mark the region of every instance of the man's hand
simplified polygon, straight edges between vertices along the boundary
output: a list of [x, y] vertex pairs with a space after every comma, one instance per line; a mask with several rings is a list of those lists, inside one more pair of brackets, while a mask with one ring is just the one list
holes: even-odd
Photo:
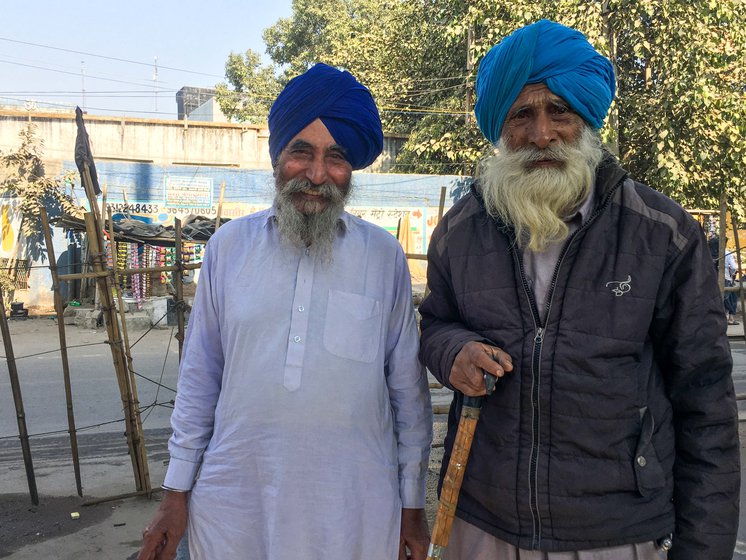
[[185, 531], [187, 523], [187, 504], [188, 494], [164, 490], [164, 497], [158, 510], [153, 518], [143, 532], [143, 542], [137, 560], [171, 560], [175, 557], [178, 544]]
[[484, 373], [490, 374], [499, 378], [513, 369], [512, 360], [510, 356], [499, 348], [475, 341], [470, 341], [464, 345], [455, 358], [449, 377], [449, 382], [453, 387], [467, 396], [480, 396], [486, 394], [484, 378]]
[[402, 509], [400, 543], [398, 560], [425, 560], [430, 540], [430, 536], [424, 509], [407, 509]]

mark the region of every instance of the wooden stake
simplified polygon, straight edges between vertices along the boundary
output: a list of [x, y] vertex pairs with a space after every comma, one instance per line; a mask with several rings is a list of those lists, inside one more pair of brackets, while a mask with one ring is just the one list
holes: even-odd
[[[438, 213], [438, 223], [440, 222], [443, 216], [445, 203], [446, 193], [447, 190], [445, 186], [441, 186], [440, 197]], [[424, 291], [424, 296], [428, 295], [430, 291], [428, 286], [426, 283]]]
[[52, 280], [53, 293], [60, 345], [60, 352], [62, 364], [68, 427], [77, 493], [82, 497], [82, 488], [76, 429], [74, 414], [72, 393], [63, 314], [64, 313], [57, 270], [57, 266], [50, 227], [45, 209], [41, 207], [40, 213]]
[[[135, 436], [132, 443], [138, 447], [138, 466], [142, 481], [142, 490], [147, 492], [151, 490], [148, 464], [141, 419], [135, 372], [132, 363], [132, 359], [128, 336], [122, 292], [122, 287], [119, 279], [117, 258], [112, 258], [113, 264], [114, 285], [117, 289], [119, 315], [121, 322], [121, 332], [123, 339], [128, 374], [127, 393], [130, 397], [131, 415], [135, 422]], [[115, 249], [113, 220], [110, 208], [108, 214], [112, 256], [116, 255]]]
[[177, 217], [174, 221], [175, 233], [175, 264], [178, 269], [173, 275], [175, 294], [175, 301], [177, 317], [177, 333], [176, 337], [179, 343], [179, 364], [181, 361], [185, 331], [185, 320], [183, 294], [183, 271], [182, 238], [181, 221]]
[[8, 368], [10, 379], [11, 388], [13, 395], [24, 463], [31, 500], [34, 505], [39, 505], [38, 494], [36, 484], [28, 434], [26, 424], [22, 396], [18, 374], [4, 305], [2, 290], [0, 290], [0, 331], [2, 334]]
[[[125, 420], [125, 433], [132, 462], [137, 491], [145, 489], [144, 477], [140, 469], [139, 444], [142, 436], [138, 432], [134, 414], [132, 396], [129, 390], [128, 375], [125, 363], [125, 355], [119, 333], [118, 324], [112, 296], [112, 281], [111, 276], [97, 277], [98, 293], [102, 301], [106, 327], [116, 376], [119, 386]], [[89, 256], [96, 272], [104, 271], [105, 267], [101, 231], [96, 222], [95, 214], [89, 212], [85, 214], [86, 229], [89, 246]]]
[[[103, 184], [102, 189], [102, 194], [101, 211], [103, 216], [107, 216], [107, 204], [108, 186], [106, 180]], [[112, 237], [112, 241], [113, 243], [113, 239]]]
[[217, 232], [218, 228], [220, 227], [222, 212], [223, 203], [225, 190], [225, 180], [221, 184], [220, 195], [215, 224], [214, 232]]

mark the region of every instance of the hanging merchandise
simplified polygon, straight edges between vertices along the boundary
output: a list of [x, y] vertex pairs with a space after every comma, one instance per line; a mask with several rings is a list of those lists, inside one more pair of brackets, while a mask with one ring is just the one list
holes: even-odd
[[[151, 285], [151, 277], [150, 273], [142, 273], [143, 289], [143, 299], [149, 298], [152, 296]], [[143, 248], [143, 256], [142, 263], [145, 268], [150, 268], [152, 265], [151, 261], [152, 259], [152, 247], [145, 245]]]
[[[104, 240], [105, 253], [107, 264], [107, 268], [112, 269], [113, 265], [112, 242], [108, 239]], [[114, 242], [113, 246], [116, 246], [116, 242]]]
[[[166, 247], [157, 247], [157, 262], [159, 267], [164, 267], [166, 262]], [[160, 283], [164, 285], [167, 281], [166, 274], [165, 270], [160, 273]]]
[[[115, 242], [114, 245], [117, 257], [117, 267], [119, 270], [123, 270], [127, 268], [128, 258], [128, 244], [123, 242]], [[122, 291], [122, 296], [126, 297], [129, 288], [130, 278], [126, 275], [120, 275], [120, 284]]]
[[[131, 277], [132, 287], [132, 297], [135, 301], [136, 307], [140, 311], [143, 306], [144, 293], [143, 274], [132, 274]], [[142, 259], [143, 245], [138, 243], [132, 243], [130, 246], [131, 268], [136, 269], [142, 268]]]

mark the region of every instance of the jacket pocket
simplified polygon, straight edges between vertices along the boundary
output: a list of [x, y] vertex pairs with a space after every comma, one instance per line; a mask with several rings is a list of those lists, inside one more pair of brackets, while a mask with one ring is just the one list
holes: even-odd
[[326, 350], [335, 355], [344, 358], [367, 363], [373, 362], [378, 353], [380, 343], [382, 319], [381, 304], [379, 300], [367, 296], [330, 289], [328, 297], [327, 309], [323, 340]]
[[641, 423], [641, 432], [637, 443], [633, 465], [638, 492], [644, 497], [649, 496], [665, 486], [666, 479], [652, 441], [655, 425], [654, 419], [648, 407], [640, 408]]

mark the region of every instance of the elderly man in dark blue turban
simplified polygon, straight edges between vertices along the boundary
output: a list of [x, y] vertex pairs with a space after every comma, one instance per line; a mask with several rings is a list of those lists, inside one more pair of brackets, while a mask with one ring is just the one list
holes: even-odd
[[171, 458], [163, 486], [165, 493], [160, 509], [145, 531], [140, 559], [170, 559], [187, 524], [191, 559], [323, 560], [347, 558], [358, 560], [425, 560], [429, 533], [423, 507], [433, 418], [426, 375], [417, 357], [418, 339], [407, 263], [399, 243], [390, 233], [343, 211], [350, 190], [352, 170], [369, 166], [382, 150], [381, 123], [371, 93], [349, 73], [319, 63], [290, 82], [274, 103], [269, 116], [270, 151], [277, 188], [273, 207], [223, 225], [208, 243], [187, 333], [172, 421], [174, 432], [169, 444]]
[[429, 295], [421, 306], [421, 359], [439, 380], [454, 391], [443, 465], [448, 464], [464, 397], [484, 395], [486, 375], [498, 377], [495, 392], [484, 399], [445, 557], [455, 560], [731, 560], [737, 535], [740, 475], [737, 415], [731, 373], [732, 364], [716, 278], [701, 227], [675, 202], [634, 180], [602, 146], [599, 133], [615, 92], [613, 66], [577, 31], [551, 21], [540, 21], [515, 31], [487, 53], [478, 67], [476, 117], [482, 131], [496, 149], [484, 161], [471, 192], [455, 204], [435, 230], [430, 243], [428, 271]]

